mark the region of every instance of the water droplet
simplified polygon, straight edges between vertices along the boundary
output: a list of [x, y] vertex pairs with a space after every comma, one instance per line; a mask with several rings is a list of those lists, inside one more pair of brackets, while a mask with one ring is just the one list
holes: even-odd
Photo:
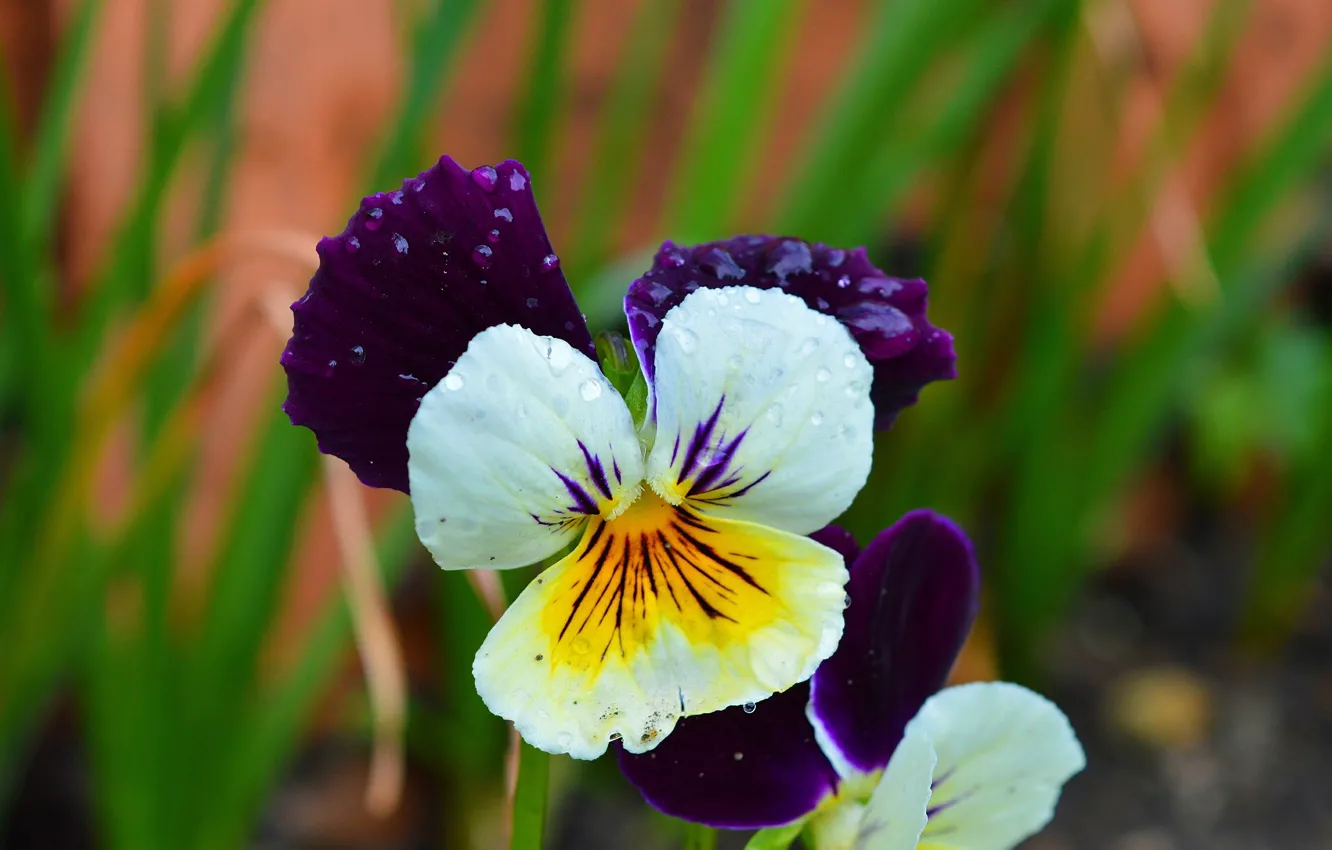
[[519, 404], [515, 410], [515, 414], [516, 418], [521, 419], [526, 419], [528, 414], [525, 405]]
[[717, 305], [723, 307], [728, 306], [729, 300], [727, 296], [723, 293], [717, 293], [716, 297], [716, 301]]
[[403, 205], [403, 193], [400, 189], [391, 193], [389, 197], [392, 204], [397, 205]]
[[573, 362], [573, 353], [571, 347], [566, 344], [557, 344], [551, 343], [545, 353], [545, 357], [553, 374], [558, 375], [563, 373]]
[[819, 341], [815, 338], [811, 337], [803, 341], [797, 351], [798, 356], [802, 358], [808, 358], [819, 346]]
[[472, 259], [475, 264], [482, 269], [489, 268], [493, 251], [488, 245], [477, 245], [472, 252]]
[[825, 420], [824, 414], [820, 411], [816, 411], [811, 414], [810, 420], [811, 424], [818, 426], [822, 424]]
[[494, 210], [494, 217], [509, 222], [513, 222], [513, 216], [511, 212], [508, 208], [498, 208]]
[[383, 210], [379, 208], [372, 208], [366, 211], [368, 219], [365, 223], [366, 229], [372, 232], [378, 230], [381, 225], [380, 219], [383, 217]]
[[851, 286], [851, 279], [848, 275], [843, 275], [837, 279], [837, 286], [843, 290]]
[[527, 177], [521, 172], [516, 170], [509, 176], [509, 183], [511, 191], [522, 191], [527, 185]]
[[360, 247], [360, 242], [358, 238], [354, 236], [351, 236], [346, 243], [346, 249], [349, 253], [357, 251]]
[[844, 366], [849, 369], [855, 368], [858, 362], [854, 355], [848, 354], [843, 357]]
[[526, 299], [526, 306], [530, 309], [536, 309], [539, 305], [539, 300], [534, 297], [530, 297]]
[[622, 737], [621, 733], [616, 732], [609, 735], [609, 740], [612, 742], [620, 740]]
[[832, 268], [836, 268], [841, 266], [845, 259], [846, 252], [841, 249], [832, 249], [828, 255], [828, 265]]
[[672, 335], [681, 351], [686, 354], [692, 354], [698, 347], [698, 337], [693, 331], [686, 328], [674, 327]]
[[500, 240], [501, 235], [499, 229], [491, 229], [487, 235], [487, 241], [493, 244], [497, 244]]
[[732, 279], [737, 280], [741, 279], [745, 276], [745, 272], [735, 261], [729, 252], [721, 248], [712, 248], [700, 262], [700, 266], [720, 280]]
[[364, 363], [366, 357], [364, 347], [358, 344], [351, 348], [351, 360], [353, 363], [358, 365]]
[[738, 355], [733, 355], [727, 359], [727, 367], [735, 371], [741, 369], [743, 365], [743, 358]]
[[600, 382], [594, 379], [586, 379], [580, 386], [579, 392], [582, 399], [588, 402], [595, 400], [602, 394], [602, 387]]
[[830, 308], [830, 304], [825, 298], [820, 297], [816, 299], [816, 308], [821, 311], [826, 311]]
[[785, 287], [789, 275], [809, 273], [812, 269], [812, 258], [809, 246], [805, 243], [793, 240], [785, 240], [779, 244], [776, 252], [777, 256], [770, 263], [768, 271], [778, 277], [780, 284]]
[[545, 256], [541, 262], [541, 270], [547, 272], [554, 271], [560, 267], [560, 261], [557, 255], [552, 253]]
[[852, 604], [852, 596], [848, 593], [844, 595], [844, 609], [849, 608]]
[[427, 182], [419, 177], [410, 180], [413, 191], [418, 193], [424, 190]]
[[409, 247], [407, 239], [400, 234], [395, 233], [393, 236], [393, 243], [396, 251], [401, 254], [406, 255], [408, 252]]
[[733, 756], [735, 761], [741, 761], [743, 758], [743, 752], [736, 751]]
[[756, 706], [754, 702], [748, 702], [743, 705], [743, 709], [744, 713], [749, 714], [753, 714], [756, 710]]
[[847, 395], [853, 398], [863, 394], [865, 391], [865, 385], [859, 381], [852, 381], [847, 386], [845, 391]]
[[675, 293], [669, 286], [653, 281], [642, 287], [642, 291], [651, 302], [657, 306], [661, 305]]
[[766, 409], [766, 418], [775, 426], [780, 426], [783, 418], [783, 407], [779, 404], [773, 404]]
[[417, 377], [412, 374], [408, 373], [402, 373], [398, 375], [399, 379], [407, 381], [414, 383], [422, 383]]
[[589, 651], [590, 646], [587, 640], [581, 637], [574, 640], [571, 644], [571, 650], [577, 654], [585, 654]]
[[567, 751], [573, 742], [573, 736], [569, 733], [560, 733], [557, 738], [557, 745], [562, 750]]
[[498, 176], [495, 170], [492, 166], [486, 165], [473, 170], [471, 174], [473, 181], [479, 186], [487, 192], [494, 192], [498, 181]]
[[461, 376], [455, 373], [450, 373], [443, 379], [443, 384], [446, 389], [452, 391], [456, 391], [461, 389], [464, 382]]
[[827, 368], [819, 368], [816, 372], [815, 378], [819, 382], [826, 382], [832, 378], [832, 374]]
[[751, 304], [758, 304], [761, 300], [761, 293], [756, 289], [751, 287], [745, 289], [744, 297], [747, 302]]

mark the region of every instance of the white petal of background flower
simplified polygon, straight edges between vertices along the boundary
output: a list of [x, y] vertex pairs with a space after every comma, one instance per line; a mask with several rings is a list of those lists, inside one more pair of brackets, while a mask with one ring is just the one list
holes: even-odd
[[939, 759], [934, 769], [935, 785], [928, 806], [932, 813], [921, 837], [921, 846], [935, 850], [1008, 850], [1049, 823], [1064, 783], [1086, 765], [1083, 751], [1064, 714], [1052, 702], [1027, 689], [1008, 683], [977, 683], [945, 689], [929, 699], [908, 727], [907, 736], [922, 735], [931, 742]]
[[[648, 460], [648, 482], [667, 498], [683, 498], [708, 462], [722, 460], [729, 443], [744, 434], [727, 465], [728, 473], [712, 482], [709, 493], [696, 493], [706, 510], [725, 510], [728, 518], [749, 520], [802, 535], [821, 528], [847, 508], [866, 480], [871, 465], [873, 406], [868, 397], [873, 371], [849, 332], [840, 324], [782, 291], [739, 287], [695, 290], [665, 316], [655, 355], [656, 439]], [[717, 418], [698, 460], [678, 484], [693, 437], [716, 412]]]
[[[425, 395], [408, 431], [409, 476], [417, 533], [438, 564], [446, 568], [509, 568], [531, 564], [560, 550], [580, 534], [583, 524], [541, 525], [533, 515], [550, 524], [574, 515], [568, 509], [576, 501], [553, 469], [560, 470], [601, 506], [635, 490], [643, 478], [642, 452], [627, 406], [593, 361], [558, 338], [540, 336], [518, 326], [499, 325], [478, 334], [445, 378]], [[612, 498], [605, 498], [578, 442], [599, 458]]]
[[855, 850], [914, 850], [927, 822], [927, 808], [931, 794], [931, 784], [936, 771], [936, 753], [927, 735], [909, 726], [870, 799], [854, 845]]

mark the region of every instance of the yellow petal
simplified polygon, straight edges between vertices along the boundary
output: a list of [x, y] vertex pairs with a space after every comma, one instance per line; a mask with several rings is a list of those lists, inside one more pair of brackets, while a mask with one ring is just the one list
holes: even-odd
[[473, 665], [479, 693], [493, 712], [511, 720], [530, 744], [548, 751], [595, 759], [615, 736], [632, 752], [649, 751], [670, 731], [680, 717], [760, 700], [808, 678], [840, 640], [847, 573], [839, 554], [809, 539], [750, 523], [703, 517], [687, 503], [674, 507], [647, 490], [622, 515], [609, 520], [593, 518], [576, 550], [545, 572], [522, 593], [487, 637]]

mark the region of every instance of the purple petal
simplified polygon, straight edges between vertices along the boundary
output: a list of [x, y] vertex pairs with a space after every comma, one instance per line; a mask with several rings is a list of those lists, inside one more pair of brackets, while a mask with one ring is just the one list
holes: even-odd
[[848, 766], [867, 772], [886, 766], [908, 723], [926, 699], [942, 687], [974, 619], [978, 606], [979, 572], [969, 539], [953, 522], [928, 510], [912, 511], [874, 539], [853, 564], [848, 589], [850, 600], [843, 637], [835, 654], [821, 665], [812, 679], [810, 712]]
[[848, 568], [855, 562], [861, 551], [851, 532], [837, 525], [829, 525], [809, 535], [809, 537], [819, 543], [833, 549], [841, 554]]
[[552, 251], [523, 166], [513, 160], [468, 171], [446, 156], [434, 167], [404, 183], [401, 190], [367, 197], [340, 236], [320, 240], [320, 264], [305, 295], [293, 305], [295, 329], [281, 360], [288, 376], [289, 394], [284, 406], [293, 423], [315, 431], [322, 451], [342, 457], [366, 484], [408, 491], [406, 432], [423, 394], [443, 378], [477, 333], [496, 324], [519, 324], [539, 334], [559, 337], [593, 357], [592, 339]]
[[819, 747], [805, 713], [809, 695], [807, 682], [757, 703], [750, 714], [740, 707], [682, 719], [668, 738], [647, 754], [633, 755], [619, 748], [619, 764], [626, 777], [638, 788], [649, 803], [666, 814], [716, 827], [742, 829], [786, 824], [809, 813], [836, 788], [838, 776]]
[[752, 235], [690, 247], [665, 242], [655, 257], [652, 269], [630, 285], [624, 304], [630, 331], [648, 378], [652, 377], [653, 351], [660, 322], [667, 312], [696, 288], [738, 285], [782, 289], [803, 299], [809, 307], [839, 319], [850, 331], [875, 369], [871, 396], [876, 408], [876, 428], [887, 428], [902, 409], [915, 403], [920, 389], [928, 383], [956, 377], [952, 337], [926, 320], [927, 285], [923, 280], [890, 278], [870, 263], [863, 248], [848, 251], [795, 239]]

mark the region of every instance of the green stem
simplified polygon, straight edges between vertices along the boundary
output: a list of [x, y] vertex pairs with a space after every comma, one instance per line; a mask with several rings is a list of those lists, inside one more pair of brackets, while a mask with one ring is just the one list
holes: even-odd
[[512, 814], [510, 850], [541, 850], [547, 802], [549, 755], [522, 741], [520, 745], [519, 765]]
[[683, 837], [683, 850], [715, 850], [717, 843], [717, 833], [715, 829], [701, 824], [686, 822], [684, 826]]

